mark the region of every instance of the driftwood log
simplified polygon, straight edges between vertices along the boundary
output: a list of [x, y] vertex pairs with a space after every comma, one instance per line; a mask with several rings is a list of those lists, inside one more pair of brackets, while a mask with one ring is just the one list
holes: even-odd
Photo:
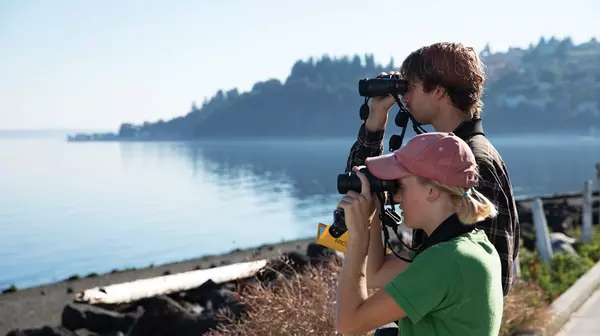
[[199, 270], [157, 277], [116, 284], [104, 287], [97, 287], [85, 290], [76, 294], [74, 301], [78, 303], [97, 304], [119, 304], [132, 302], [142, 299], [184, 291], [199, 287], [210, 279], [217, 284], [250, 277], [254, 275], [267, 264], [267, 259], [260, 260], [229, 265], [208, 269]]

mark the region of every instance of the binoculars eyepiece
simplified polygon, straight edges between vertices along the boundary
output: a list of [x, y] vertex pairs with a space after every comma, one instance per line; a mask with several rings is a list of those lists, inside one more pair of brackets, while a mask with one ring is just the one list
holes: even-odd
[[[397, 191], [398, 183], [396, 180], [382, 180], [377, 178], [370, 173], [366, 167], [359, 169], [367, 178], [369, 182], [371, 191], [376, 193], [387, 192], [393, 194]], [[359, 177], [353, 172], [349, 172], [351, 173], [339, 174], [337, 180], [337, 189], [339, 194], [345, 194], [351, 190], [360, 193], [362, 188], [362, 183]]]
[[[377, 178], [370, 173], [366, 167], [364, 167], [359, 170], [364, 174], [365, 174], [369, 182], [371, 191], [376, 193], [387, 192], [393, 195], [398, 189], [398, 182], [395, 180], [382, 180]], [[362, 189], [362, 182], [355, 172], [349, 172], [351, 173], [340, 174], [338, 175], [337, 184], [337, 189], [340, 194], [345, 194], [351, 190], [360, 193]], [[335, 209], [333, 215], [334, 219], [332, 224], [329, 228], [329, 232], [332, 237], [338, 238], [347, 231], [343, 209]]]
[[386, 96], [390, 94], [395, 96], [404, 95], [408, 88], [408, 84], [406, 80], [393, 76], [389, 75], [373, 78], [368, 78], [360, 79], [358, 86], [359, 95], [363, 97], [371, 97]]

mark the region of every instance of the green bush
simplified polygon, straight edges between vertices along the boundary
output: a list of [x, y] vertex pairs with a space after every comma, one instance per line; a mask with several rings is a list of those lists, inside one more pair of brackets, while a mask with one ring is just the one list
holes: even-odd
[[528, 250], [523, 247], [520, 248], [520, 257], [521, 276], [524, 281], [537, 283], [545, 292], [549, 300], [553, 300], [563, 293], [571, 286], [584, 274], [600, 260], [600, 229], [596, 229], [594, 233], [593, 242], [589, 244], [579, 244], [575, 249], [580, 257], [559, 253], [555, 253], [552, 258], [552, 267], [542, 261], [537, 252]]
[[599, 259], [600, 261], [600, 243], [596, 242], [592, 244], [582, 244], [577, 250], [580, 256], [586, 259], [593, 260], [591, 261], [598, 262]]

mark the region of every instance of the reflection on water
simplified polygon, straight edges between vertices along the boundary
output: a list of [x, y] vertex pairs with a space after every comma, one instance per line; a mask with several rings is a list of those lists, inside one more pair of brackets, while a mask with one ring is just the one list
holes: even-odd
[[[336, 187], [337, 174], [343, 173], [347, 154], [354, 139], [318, 141], [264, 141], [121, 143], [66, 143], [60, 139], [4, 140], [0, 140], [0, 228], [3, 242], [0, 247], [0, 289], [13, 283], [24, 286], [61, 279], [75, 273], [104, 272], [116, 268], [163, 263], [286, 239], [315, 236], [317, 222], [330, 223], [333, 208], [339, 199]], [[600, 161], [600, 138], [523, 138], [492, 139], [508, 164], [517, 195], [527, 195], [581, 190], [584, 179], [595, 179], [594, 163]]]
[[[336, 195], [336, 174], [343, 173], [349, 148], [352, 143], [351, 139], [324, 142], [313, 141], [251, 142], [208, 142], [182, 143], [175, 147], [189, 156], [192, 162], [193, 171], [201, 170], [215, 174], [212, 181], [221, 186], [231, 186], [243, 179], [257, 183], [257, 187], [277, 193], [282, 184], [291, 186], [291, 196], [301, 204], [318, 202]], [[558, 138], [517, 137], [492, 139], [507, 165], [518, 196], [522, 197], [549, 193], [577, 191], [582, 188], [584, 179], [595, 179], [594, 164], [600, 160], [600, 138], [576, 137]]]
[[209, 181], [222, 188], [235, 188], [238, 184], [248, 183], [252, 187], [274, 197], [279, 197], [283, 194], [287, 197], [291, 197], [294, 203], [301, 209], [310, 208], [329, 201], [336, 202], [331, 197], [336, 195], [336, 189], [337, 175], [344, 172], [347, 153], [349, 148], [348, 141], [312, 142], [303, 142], [283, 141], [278, 143], [259, 142], [251, 143], [197, 143], [185, 144], [181, 150], [186, 152], [194, 161], [194, 165], [207, 174], [211, 174]]

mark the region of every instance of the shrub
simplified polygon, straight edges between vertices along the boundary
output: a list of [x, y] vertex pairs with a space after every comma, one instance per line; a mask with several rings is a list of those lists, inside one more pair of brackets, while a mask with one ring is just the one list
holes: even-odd
[[532, 282], [538, 284], [544, 291], [548, 299], [552, 301], [562, 294], [570, 287], [584, 274], [600, 260], [600, 229], [596, 229], [593, 237], [594, 241], [590, 244], [578, 244], [575, 249], [580, 258], [572, 255], [560, 253], [555, 253], [552, 257], [552, 267], [542, 261], [536, 251], [530, 251], [521, 246], [520, 250], [520, 262], [522, 279], [527, 282]]
[[509, 294], [504, 298], [504, 309], [501, 330], [499, 336], [511, 336], [526, 332], [533, 333], [542, 333], [547, 325], [551, 317], [547, 296], [543, 288], [536, 283], [530, 283], [519, 281], [513, 288]]
[[[334, 324], [334, 305], [336, 286], [340, 268], [339, 264], [329, 264], [316, 268], [310, 268], [304, 272], [281, 280], [275, 286], [269, 287], [259, 283], [248, 285], [242, 297], [248, 311], [238, 319], [233, 318], [231, 314], [225, 311], [219, 312], [219, 319], [225, 322], [206, 335], [213, 336], [227, 336], [238, 335], [242, 336], [259, 335], [336, 335]], [[549, 314], [547, 298], [543, 289], [537, 284], [518, 283], [505, 300], [502, 327], [500, 336], [512, 336], [524, 331], [535, 332], [542, 330], [548, 321]], [[373, 335], [373, 331], [362, 335]]]
[[329, 263], [319, 267], [311, 267], [302, 273], [296, 273], [290, 277], [281, 279], [275, 286], [266, 286], [261, 283], [251, 284], [245, 288], [242, 299], [246, 305], [246, 312], [241, 319], [234, 319], [230, 313], [221, 310], [219, 318], [225, 322], [207, 335], [215, 336], [286, 335], [336, 335], [334, 324], [335, 312], [334, 305], [337, 279], [341, 265]]
[[578, 247], [577, 251], [578, 253], [582, 258], [591, 260], [594, 264], [600, 260], [600, 238], [599, 241], [592, 244], [583, 244]]

